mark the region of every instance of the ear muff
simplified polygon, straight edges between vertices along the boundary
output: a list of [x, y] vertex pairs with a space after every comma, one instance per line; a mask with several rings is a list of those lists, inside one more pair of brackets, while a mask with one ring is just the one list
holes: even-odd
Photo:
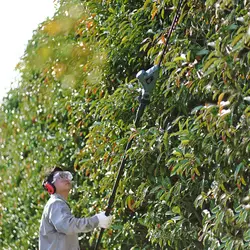
[[50, 194], [54, 194], [56, 191], [56, 186], [55, 188], [54, 184], [47, 182], [45, 182], [43, 186], [44, 186], [44, 187], [48, 192]]

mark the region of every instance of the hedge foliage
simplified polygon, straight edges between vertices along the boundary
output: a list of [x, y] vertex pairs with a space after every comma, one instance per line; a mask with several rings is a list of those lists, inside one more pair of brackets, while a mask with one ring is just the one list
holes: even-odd
[[[149, 106], [141, 120], [141, 126], [136, 130], [133, 123], [141, 87], [135, 77], [136, 73], [142, 69], [146, 70], [159, 60], [165, 41], [165, 37], [175, 13], [178, 0], [137, 1], [127, 0], [91, 1], [69, 0], [58, 2], [58, 8], [53, 18], [46, 20], [39, 25], [28, 45], [22, 59], [17, 67], [21, 75], [19, 87], [9, 92], [0, 108], [0, 144], [1, 148], [0, 165], [0, 249], [37, 249], [40, 217], [48, 196], [42, 189], [41, 185], [45, 172], [55, 165], [60, 165], [73, 172], [75, 182], [70, 199], [71, 208], [76, 216], [90, 216], [106, 207], [126, 143], [130, 136], [134, 136], [134, 142], [127, 155], [128, 159], [124, 175], [120, 183], [113, 210], [114, 222], [111, 229], [105, 231], [101, 249], [249, 249], [250, 241], [250, 194], [249, 190], [250, 178], [250, 88], [250, 50], [249, 1], [237, 0], [186, 0], [183, 5], [179, 22], [171, 38], [161, 69], [160, 75]], [[96, 239], [98, 231], [83, 235], [80, 241], [82, 249], [89, 249]]]

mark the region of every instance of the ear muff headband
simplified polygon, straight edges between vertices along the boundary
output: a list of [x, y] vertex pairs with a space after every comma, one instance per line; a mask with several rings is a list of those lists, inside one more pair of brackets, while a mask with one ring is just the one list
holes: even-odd
[[44, 187], [48, 192], [50, 194], [54, 194], [56, 191], [56, 186], [55, 188], [54, 184], [47, 182], [45, 182], [43, 186], [44, 186]]

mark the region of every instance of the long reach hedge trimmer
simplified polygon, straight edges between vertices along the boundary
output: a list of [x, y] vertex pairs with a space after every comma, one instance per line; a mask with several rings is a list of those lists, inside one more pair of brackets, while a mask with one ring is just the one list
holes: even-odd
[[[141, 118], [147, 105], [150, 103], [150, 98], [155, 87], [156, 83], [159, 73], [160, 66], [162, 62], [164, 56], [172, 33], [176, 26], [179, 19], [182, 5], [185, 0], [179, 0], [176, 11], [176, 13], [169, 30], [167, 34], [166, 39], [165, 45], [158, 64], [152, 67], [146, 71], [142, 70], [137, 73], [136, 77], [143, 87], [141, 95], [139, 99], [140, 103], [136, 114], [135, 123], [135, 127], [138, 128], [140, 119]], [[112, 193], [109, 199], [107, 207], [105, 213], [106, 216], [110, 215], [111, 210], [115, 199], [116, 193], [119, 183], [124, 171], [126, 160], [126, 153], [131, 147], [134, 138], [132, 135], [128, 140], [120, 166], [118, 172], [113, 188]], [[94, 249], [97, 250], [102, 238], [104, 231], [103, 227], [100, 232], [99, 236]]]

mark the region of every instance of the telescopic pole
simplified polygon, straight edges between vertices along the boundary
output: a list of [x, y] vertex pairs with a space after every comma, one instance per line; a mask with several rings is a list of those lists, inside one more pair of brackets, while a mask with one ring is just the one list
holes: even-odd
[[[139, 81], [143, 87], [142, 92], [140, 99], [140, 104], [137, 111], [135, 121], [135, 127], [138, 128], [140, 119], [141, 118], [147, 105], [150, 103], [150, 97], [155, 87], [156, 82], [159, 74], [160, 64], [161, 64], [171, 35], [178, 21], [183, 0], [179, 0], [176, 13], [171, 25], [170, 29], [167, 35], [166, 41], [163, 52], [160, 59], [158, 64], [152, 67], [146, 71], [142, 70], [137, 73], [136, 77]], [[108, 205], [105, 212], [105, 216], [109, 216], [115, 199], [117, 189], [121, 178], [123, 174], [127, 157], [126, 153], [131, 147], [134, 138], [133, 136], [129, 138], [126, 146], [118, 172], [112, 191], [112, 193], [108, 201]], [[99, 236], [95, 246], [94, 250], [98, 250], [98, 247], [101, 241], [104, 231], [103, 227], [99, 234]]]

